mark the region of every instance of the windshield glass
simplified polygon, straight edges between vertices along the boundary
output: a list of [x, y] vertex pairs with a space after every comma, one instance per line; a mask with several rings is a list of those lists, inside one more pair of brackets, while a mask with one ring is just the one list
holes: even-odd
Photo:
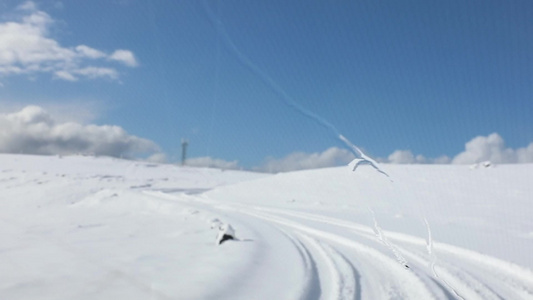
[[[0, 243], [0, 263], [21, 271], [0, 271], [0, 298], [32, 299], [51, 289], [53, 299], [86, 297], [86, 289], [99, 296], [131, 295], [189, 299], [334, 299], [429, 298], [488, 299], [525, 299], [533, 297], [533, 224], [530, 220], [533, 170], [533, 5], [525, 0], [509, 3], [494, 1], [408, 1], [140, 1], [136, 0], [90, 1], [5, 1], [0, 2], [0, 194], [0, 219], [5, 226], [0, 235], [9, 237]], [[58, 290], [62, 278], [73, 277], [75, 284], [63, 294]], [[283, 278], [285, 262], [295, 266]], [[43, 251], [50, 260], [40, 261], [38, 253]], [[171, 278], [179, 278], [181, 285], [171, 285]], [[271, 284], [266, 288], [260, 278]]]

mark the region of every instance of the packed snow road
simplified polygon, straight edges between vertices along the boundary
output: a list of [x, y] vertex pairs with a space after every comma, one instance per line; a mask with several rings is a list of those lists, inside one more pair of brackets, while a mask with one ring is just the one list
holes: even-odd
[[[533, 226], [529, 201], [533, 191], [529, 181], [533, 176], [533, 165], [500, 166], [489, 169], [473, 169], [463, 166], [386, 166], [394, 183], [371, 169], [360, 168], [354, 173], [348, 168], [336, 168], [274, 175], [169, 166], [105, 158], [83, 157], [43, 157], [0, 154], [0, 299], [451, 299], [533, 299], [533, 259], [530, 253], [533, 248]], [[236, 239], [217, 245], [216, 238], [220, 229], [229, 224], [234, 229]]]
[[[429, 242], [423, 238], [392, 232], [380, 233], [365, 225], [316, 214], [246, 205], [233, 205], [212, 200], [204, 196], [173, 196], [160, 193], [146, 192], [149, 196], [184, 202], [198, 210], [221, 216], [227, 222], [231, 222], [254, 232], [242, 238], [246, 240], [262, 239], [257, 247], [268, 248], [268, 252], [256, 253], [255, 260], [271, 261], [272, 256], [282, 259], [283, 265], [268, 263], [266, 273], [262, 273], [259, 265], [252, 276], [243, 277], [240, 285], [246, 286], [248, 281], [268, 281], [268, 288], [259, 288], [256, 298], [267, 299], [275, 298], [284, 299], [533, 299], [533, 272], [504, 261], [465, 249], [438, 243], [428, 252]], [[219, 292], [231, 299], [241, 298], [240, 294]], [[389, 241], [384, 244], [381, 234], [386, 235]], [[433, 251], [440, 253], [438, 259], [433, 255]], [[275, 264], [279, 269], [272, 275]], [[247, 298], [250, 294], [243, 294], [242, 299]], [[264, 280], [273, 276], [276, 280]], [[276, 294], [265, 293], [268, 289]]]

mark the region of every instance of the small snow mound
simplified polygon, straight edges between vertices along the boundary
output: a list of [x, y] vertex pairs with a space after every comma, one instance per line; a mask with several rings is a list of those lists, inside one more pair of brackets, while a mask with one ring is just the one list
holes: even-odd
[[493, 166], [492, 162], [488, 161], [484, 161], [486, 162], [482, 162], [481, 165], [486, 168], [489, 168]]
[[224, 241], [229, 240], [234, 240], [236, 239], [235, 235], [235, 231], [231, 225], [229, 224], [224, 224], [219, 227], [219, 232], [217, 236], [216, 242], [218, 246], [224, 242]]
[[490, 161], [485, 161], [483, 162], [482, 162], [470, 165], [470, 169], [487, 168], [493, 168], [494, 166], [494, 164]]

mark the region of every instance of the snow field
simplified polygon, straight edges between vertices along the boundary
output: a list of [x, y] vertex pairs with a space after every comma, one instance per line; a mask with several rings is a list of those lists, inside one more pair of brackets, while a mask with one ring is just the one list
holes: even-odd
[[[0, 299], [372, 299], [533, 299], [533, 259], [530, 254], [533, 244], [529, 200], [533, 192], [529, 182], [533, 175], [533, 165], [514, 165], [472, 169], [465, 166], [381, 166], [391, 179], [362, 164], [354, 173], [347, 167], [268, 175], [243, 172], [188, 168], [95, 157], [46, 157], [0, 154]], [[237, 239], [217, 245], [216, 238], [220, 228], [228, 225], [233, 228]]]

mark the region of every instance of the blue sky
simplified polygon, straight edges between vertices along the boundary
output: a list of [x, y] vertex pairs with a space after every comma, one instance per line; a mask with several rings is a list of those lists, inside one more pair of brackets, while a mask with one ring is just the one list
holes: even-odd
[[[23, 17], [38, 13], [47, 15], [46, 28], [40, 35], [77, 55], [74, 63], [45, 68], [52, 63], [41, 62], [39, 71], [27, 68], [16, 73], [4, 67], [25, 64], [17, 60], [4, 61], [3, 74], [0, 68], [0, 109], [7, 114], [30, 104], [75, 117], [79, 123], [119, 126], [129, 134], [152, 141], [174, 162], [179, 159], [181, 137], [190, 139], [189, 153], [191, 157], [209, 157], [235, 162], [246, 168], [262, 165], [266, 159], [283, 158], [296, 152], [321, 153], [331, 147], [344, 148], [343, 143], [317, 122], [290, 107], [280, 93], [334, 125], [337, 130], [374, 157], [385, 159], [398, 148], [433, 159], [445, 155], [451, 159], [466, 149], [464, 144], [479, 135], [490, 141], [489, 134], [498, 133], [500, 150], [525, 148], [533, 141], [533, 4], [529, 1], [365, 1], [101, 1], [1, 1], [0, 23], [23, 23]], [[76, 48], [81, 45], [99, 53]]]

